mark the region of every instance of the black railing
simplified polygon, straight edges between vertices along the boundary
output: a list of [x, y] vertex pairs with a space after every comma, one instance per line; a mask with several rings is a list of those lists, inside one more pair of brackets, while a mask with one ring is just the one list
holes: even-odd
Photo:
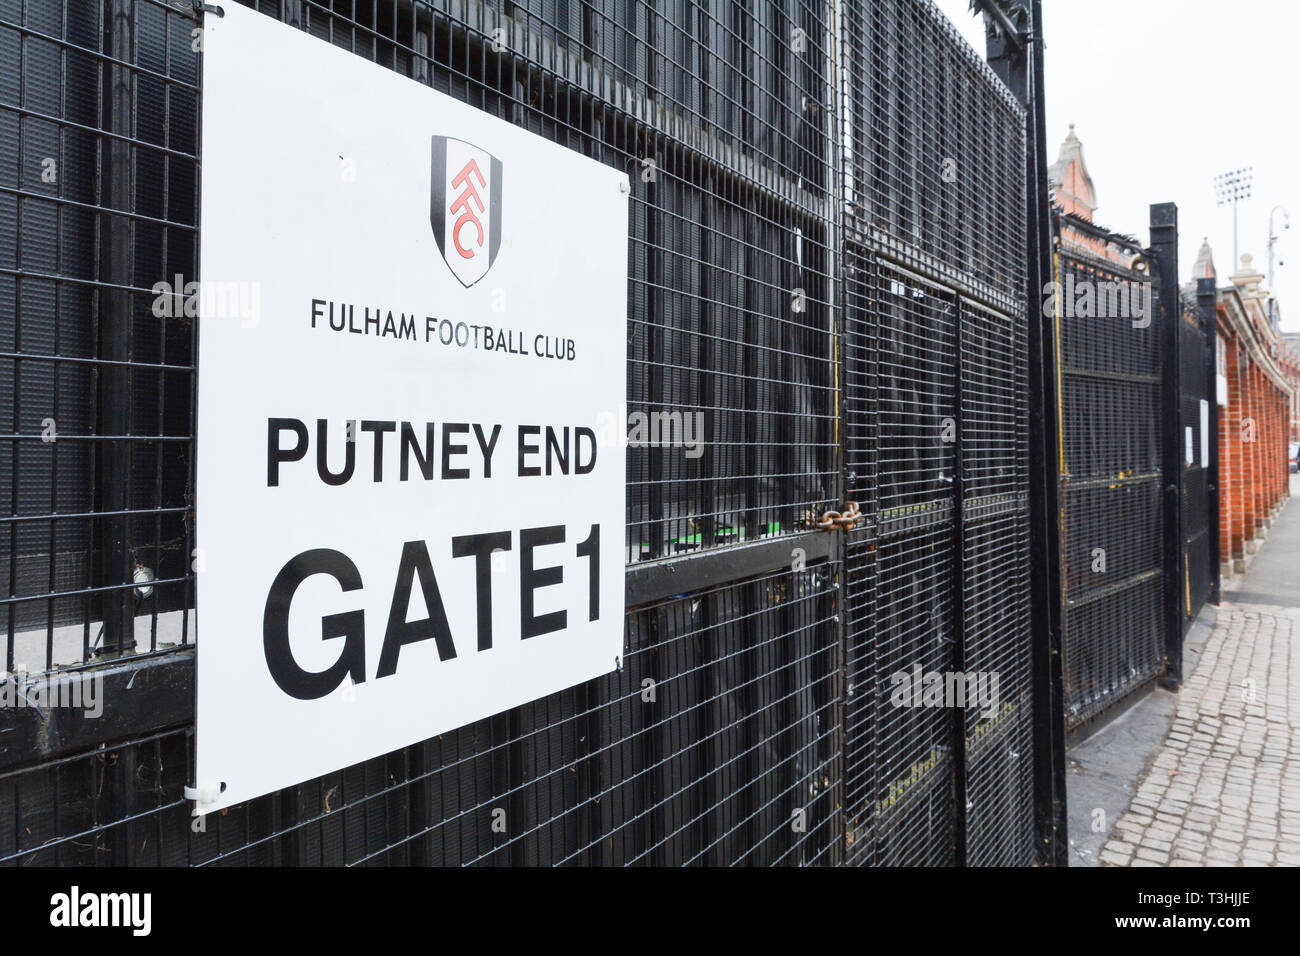
[[1060, 341], [1062, 556], [1067, 727], [1078, 728], [1164, 672], [1161, 383], [1163, 370], [1162, 325], [1153, 314], [1157, 292], [1144, 249], [1118, 236], [1088, 244], [1071, 221], [1058, 219], [1054, 303]]
[[[693, 3], [248, 0], [259, 11], [628, 173], [632, 183], [628, 256], [628, 413], [703, 416], [700, 455], [653, 445], [628, 447], [626, 655], [620, 671], [411, 747], [191, 822], [183, 791], [193, 772], [194, 507], [195, 318], [182, 303], [196, 272], [200, 86], [195, 12], [186, 0], [0, 1], [0, 482], [5, 670], [54, 675], [72, 667], [104, 675], [105, 716], [0, 712], [0, 863], [832, 864], [837, 862], [1023, 864], [1045, 859], [1040, 783], [1052, 755], [1034, 739], [1045, 701], [1036, 692], [1031, 569], [1031, 376], [1038, 307], [1025, 299], [1032, 256], [1025, 109], [927, 0], [827, 3], [801, 0], [707, 8]], [[890, 703], [892, 675], [913, 668], [998, 674], [996, 707], [910, 708]], [[849, 533], [814, 530], [819, 515], [857, 500], [865, 518]]]
[[[1029, 579], [1028, 310], [1026, 306], [1025, 112], [981, 58], [955, 39], [949, 22], [926, 3], [876, 1], [845, 22], [846, 140], [852, 145], [844, 167], [846, 209], [845, 360], [848, 494], [861, 503], [868, 520], [847, 538], [846, 595], [845, 805], [852, 862], [891, 864], [1013, 864], [1034, 861], [1030, 584]], [[897, 674], [915, 675], [921, 673], [998, 674], [997, 708], [898, 706], [890, 699]]]
[[1062, 583], [1065, 611], [1065, 719], [1075, 733], [1160, 678], [1174, 689], [1182, 679], [1182, 642], [1190, 623], [1212, 594], [1217, 562], [1217, 526], [1210, 526], [1216, 493], [1211, 480], [1217, 419], [1213, 389], [1213, 318], [1206, 319], [1190, 291], [1184, 294], [1177, 283], [1177, 212], [1172, 204], [1152, 205], [1150, 247], [1069, 215], [1057, 215], [1054, 311], [1060, 333], [1061, 431]]

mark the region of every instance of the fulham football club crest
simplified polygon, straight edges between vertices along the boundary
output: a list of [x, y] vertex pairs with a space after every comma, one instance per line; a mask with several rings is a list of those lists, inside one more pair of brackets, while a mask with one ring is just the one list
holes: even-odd
[[501, 242], [502, 163], [484, 150], [463, 140], [435, 135], [432, 139], [431, 226], [439, 248], [450, 270], [465, 287], [471, 287], [486, 274], [496, 259]]

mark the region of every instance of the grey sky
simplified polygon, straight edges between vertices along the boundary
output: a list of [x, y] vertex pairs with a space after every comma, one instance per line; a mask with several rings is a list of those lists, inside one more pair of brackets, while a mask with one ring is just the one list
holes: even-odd
[[[1300, 331], [1300, 185], [1295, 158], [1300, 139], [1300, 115], [1295, 102], [1300, 89], [1300, 9], [1285, 0], [1044, 0], [1045, 70], [1049, 161], [1054, 158], [1073, 121], [1100, 201], [1096, 219], [1102, 225], [1148, 240], [1148, 205], [1173, 200], [1180, 207], [1180, 277], [1186, 281], [1203, 237], [1209, 236], [1221, 285], [1231, 271], [1233, 223], [1230, 207], [1217, 207], [1212, 179], [1216, 174], [1243, 166], [1254, 165], [1253, 195], [1239, 209], [1239, 252], [1253, 254], [1255, 270], [1266, 274], [1269, 210], [1281, 203], [1295, 220], [1292, 230], [1284, 230], [1282, 213], [1277, 213], [1277, 258], [1288, 262], [1275, 273], [1284, 331]], [[982, 19], [970, 15], [968, 0], [935, 0], [977, 50], [984, 53]]]

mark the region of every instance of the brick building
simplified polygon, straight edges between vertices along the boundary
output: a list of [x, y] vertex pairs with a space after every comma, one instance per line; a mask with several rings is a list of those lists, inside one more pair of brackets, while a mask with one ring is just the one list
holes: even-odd
[[1130, 237], [1117, 234], [1095, 224], [1094, 215], [1098, 207], [1097, 190], [1085, 164], [1082, 144], [1075, 132], [1075, 125], [1071, 122], [1066, 139], [1062, 142], [1056, 161], [1048, 168], [1049, 202], [1062, 213], [1059, 239], [1065, 246], [1120, 265], [1132, 265], [1134, 257], [1130, 247], [1136, 242]]
[[[1248, 559], [1257, 549], [1288, 493], [1289, 475], [1287, 444], [1295, 428], [1296, 383], [1300, 381], [1300, 359], [1287, 350], [1269, 316], [1268, 292], [1261, 287], [1264, 276], [1254, 269], [1252, 255], [1242, 255], [1240, 267], [1217, 292], [1217, 395], [1219, 407], [1220, 550], [1224, 575], [1243, 572]], [[1209, 245], [1203, 244], [1191, 278], [1217, 278]]]

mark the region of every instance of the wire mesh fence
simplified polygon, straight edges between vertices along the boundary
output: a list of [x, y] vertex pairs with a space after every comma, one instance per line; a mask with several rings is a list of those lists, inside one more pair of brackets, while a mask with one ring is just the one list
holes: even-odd
[[[849, 862], [890, 865], [1022, 864], [1033, 860], [1030, 658], [1026, 263], [1024, 190], [1025, 113], [979, 57], [954, 36], [952, 25], [927, 2], [850, 4], [845, 31], [845, 373], [846, 479], [849, 497], [861, 502], [868, 521], [849, 537], [846, 548], [845, 799]], [[895, 698], [901, 675], [994, 676], [999, 683], [996, 706]]]
[[[786, 539], [796, 548], [824, 510], [857, 499], [866, 519], [807, 566], [791, 561], [630, 607], [622, 670], [442, 736], [214, 815], [196, 830], [182, 793], [194, 762], [190, 717], [172, 712], [88, 751], [0, 754], [0, 862], [12, 864], [636, 864], [1026, 863], [1033, 861], [1026, 372], [1024, 111], [928, 0], [833, 4], [804, 0], [716, 6], [610, 0], [245, 0], [245, 5], [630, 174], [627, 414], [667, 429], [627, 448], [628, 568]], [[37, 673], [184, 657], [193, 639], [195, 325], [188, 292], [197, 275], [200, 78], [195, 12], [186, 0], [0, 1], [0, 480], [5, 670]], [[1001, 690], [995, 708], [891, 706], [891, 675], [912, 669], [996, 673]], [[106, 701], [147, 714], [148, 699]]]
[[[0, 571], [5, 577], [4, 669], [41, 670], [86, 662], [105, 652], [151, 653], [187, 643], [192, 633], [191, 522], [193, 317], [160, 321], [151, 308], [153, 284], [193, 273], [197, 187], [197, 60], [190, 48], [190, 17], [142, 2], [128, 24], [107, 5], [5, 2], [0, 9], [0, 205], [7, 228], [0, 238], [0, 297], [9, 320], [0, 329], [0, 390], [3, 394], [4, 439], [0, 444], [0, 496], [6, 501]], [[153, 579], [147, 605], [134, 584], [137, 574]]]
[[1151, 306], [1157, 293], [1151, 275], [1141, 263], [1141, 249], [1119, 237], [1091, 248], [1071, 239], [1070, 223], [1057, 216], [1053, 230], [1058, 239], [1051, 309], [1059, 330], [1062, 542], [1066, 725], [1078, 728], [1161, 674], [1164, 668], [1162, 470], [1161, 382], [1163, 354]]

